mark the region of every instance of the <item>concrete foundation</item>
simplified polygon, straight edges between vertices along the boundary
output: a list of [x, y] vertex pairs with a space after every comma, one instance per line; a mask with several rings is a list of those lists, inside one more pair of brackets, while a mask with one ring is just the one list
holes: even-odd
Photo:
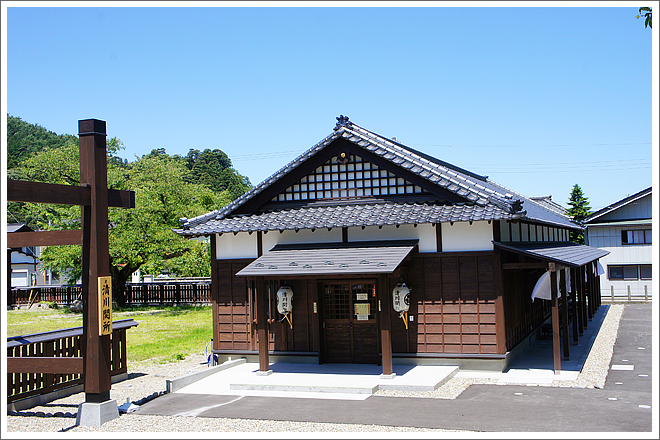
[[76, 420], [76, 424], [82, 426], [94, 426], [98, 427], [109, 421], [119, 417], [119, 413], [116, 400], [109, 400], [101, 403], [93, 403], [87, 402], [79, 404]]

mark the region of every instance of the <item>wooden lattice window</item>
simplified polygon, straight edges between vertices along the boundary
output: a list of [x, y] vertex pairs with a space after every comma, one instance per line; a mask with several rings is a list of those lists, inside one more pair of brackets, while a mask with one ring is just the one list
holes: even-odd
[[272, 201], [297, 201], [369, 197], [387, 195], [423, 193], [422, 188], [413, 184], [374, 164], [363, 160], [359, 156], [348, 154], [339, 164], [338, 157], [334, 157], [272, 199]]
[[350, 294], [348, 284], [327, 284], [325, 287], [325, 300], [324, 304], [325, 310], [325, 319], [349, 319], [351, 311], [350, 308]]

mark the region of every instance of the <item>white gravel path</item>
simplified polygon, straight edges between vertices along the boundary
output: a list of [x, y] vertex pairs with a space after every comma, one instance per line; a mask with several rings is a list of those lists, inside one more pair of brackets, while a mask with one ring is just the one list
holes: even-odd
[[[100, 427], [76, 426], [76, 416], [78, 405], [84, 401], [84, 393], [78, 393], [41, 406], [8, 414], [2, 431], [12, 437], [11, 433], [42, 432], [165, 432], [203, 432], [207, 431], [224, 432], [396, 432], [441, 431], [445, 430], [366, 425], [292, 422], [218, 418], [152, 416], [134, 414], [122, 414], [118, 418], [105, 423]], [[197, 354], [178, 362], [163, 365], [146, 362], [129, 364], [129, 379], [113, 385], [109, 396], [120, 405], [128, 400], [136, 404], [141, 404], [165, 392], [165, 381], [207, 368], [205, 354]], [[576, 381], [554, 381], [551, 386], [590, 388], [602, 388], [605, 382], [624, 305], [611, 305], [588, 357]], [[377, 395], [406, 397], [454, 399], [472, 384], [495, 383], [498, 379], [453, 377], [434, 392], [408, 392], [376, 391]]]

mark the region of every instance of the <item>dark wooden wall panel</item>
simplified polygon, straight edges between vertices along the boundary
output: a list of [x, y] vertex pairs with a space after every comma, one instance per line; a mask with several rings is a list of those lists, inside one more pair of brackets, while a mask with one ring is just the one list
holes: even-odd
[[217, 260], [216, 265], [217, 280], [218, 292], [217, 311], [218, 315], [217, 320], [218, 324], [214, 336], [218, 341], [217, 348], [231, 350], [248, 350], [250, 346], [250, 329], [251, 323], [249, 311], [248, 285], [246, 277], [238, 277], [234, 275], [247, 265], [251, 260], [242, 260]]
[[[498, 353], [496, 331], [496, 308], [495, 263], [494, 252], [471, 252], [469, 253], [451, 253], [415, 254], [408, 264], [407, 284], [411, 287], [411, 301], [416, 307], [416, 334], [408, 340], [414, 340], [417, 344], [415, 352], [426, 353]], [[414, 352], [404, 350], [400, 341], [395, 345], [393, 336], [393, 351], [398, 352]]]

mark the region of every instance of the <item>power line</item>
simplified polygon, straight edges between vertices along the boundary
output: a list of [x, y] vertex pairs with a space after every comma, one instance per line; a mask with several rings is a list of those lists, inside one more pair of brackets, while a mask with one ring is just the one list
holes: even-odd
[[651, 145], [650, 141], [643, 143], [614, 143], [592, 144], [561, 144], [539, 145], [464, 145], [442, 144], [410, 144], [408, 145], [415, 146], [444, 147], [461, 148], [539, 148], [562, 147], [593, 147], [616, 146], [646, 145]]

